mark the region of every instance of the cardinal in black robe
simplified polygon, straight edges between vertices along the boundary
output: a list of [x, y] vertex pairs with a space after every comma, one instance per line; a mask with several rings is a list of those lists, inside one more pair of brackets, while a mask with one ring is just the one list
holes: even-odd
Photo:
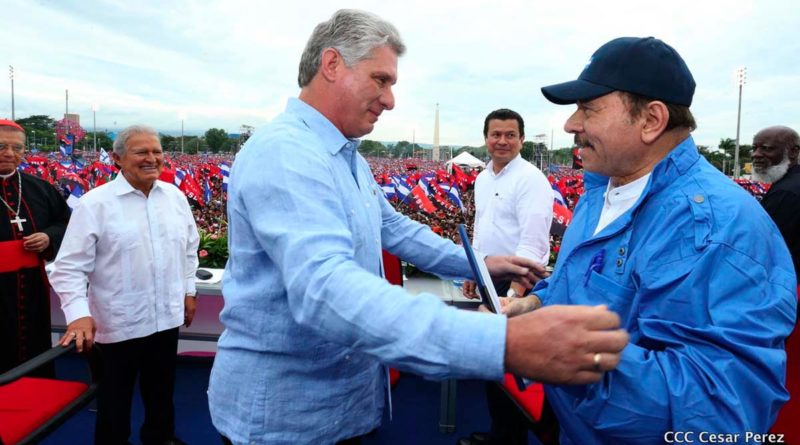
[[[0, 336], [0, 374], [52, 347], [49, 297], [50, 289], [43, 263], [55, 259], [68, 222], [70, 210], [61, 194], [48, 182], [21, 172], [17, 169], [24, 153], [25, 133], [14, 121], [0, 120], [0, 207]], [[51, 376], [54, 370], [50, 367], [38, 371], [38, 375]]]

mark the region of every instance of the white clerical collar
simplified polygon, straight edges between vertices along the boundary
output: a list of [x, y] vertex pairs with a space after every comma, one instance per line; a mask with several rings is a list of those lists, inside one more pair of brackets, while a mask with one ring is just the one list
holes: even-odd
[[15, 171], [14, 169], [13, 171], [7, 174], [0, 174], [0, 179], [2, 179], [4, 180], [9, 178], [17, 173], [16, 169]]

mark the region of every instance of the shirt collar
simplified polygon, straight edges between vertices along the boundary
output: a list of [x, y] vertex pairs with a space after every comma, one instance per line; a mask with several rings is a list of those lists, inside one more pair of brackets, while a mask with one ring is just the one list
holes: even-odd
[[324, 146], [333, 156], [344, 148], [348, 148], [354, 151], [360, 143], [360, 139], [350, 139], [345, 137], [334, 125], [330, 120], [317, 110], [310, 105], [298, 98], [289, 98], [286, 108], [286, 112], [297, 116], [307, 127], [320, 136]]
[[[115, 187], [115, 195], [120, 196], [122, 195], [139, 191], [139, 190], [134, 188], [127, 180], [123, 174], [121, 169], [112, 183]], [[150, 192], [152, 192], [161, 187], [160, 180], [156, 180]]]
[[638, 198], [641, 194], [646, 186], [649, 179], [652, 173], [649, 173], [631, 182], [621, 186], [616, 187], [612, 187], [610, 180], [608, 183], [606, 195], [607, 202], [612, 205], [629, 199]]
[[493, 160], [490, 160], [486, 167], [486, 169], [490, 172], [493, 177], [497, 177], [501, 175], [505, 172], [513, 169], [515, 164], [516, 165], [520, 163], [518, 162], [522, 159], [520, 154], [518, 153], [506, 166], [501, 169], [501, 171], [495, 174], [493, 168]]

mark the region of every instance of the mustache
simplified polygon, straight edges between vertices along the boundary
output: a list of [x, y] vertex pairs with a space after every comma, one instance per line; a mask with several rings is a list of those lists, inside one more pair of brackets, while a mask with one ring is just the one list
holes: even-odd
[[578, 135], [574, 135], [574, 144], [579, 147], [592, 147], [592, 145], [586, 140], [582, 138]]

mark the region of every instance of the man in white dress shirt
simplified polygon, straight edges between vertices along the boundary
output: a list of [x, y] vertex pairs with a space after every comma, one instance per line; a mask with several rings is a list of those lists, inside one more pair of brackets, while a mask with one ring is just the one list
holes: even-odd
[[[490, 113], [485, 120], [483, 132], [487, 149], [491, 158], [484, 171], [479, 174], [475, 183], [475, 197], [476, 213], [473, 241], [474, 248], [485, 255], [514, 255], [527, 258], [546, 266], [549, 259], [549, 233], [552, 220], [553, 192], [548, 180], [539, 169], [521, 157], [520, 153], [524, 139], [524, 121], [518, 113], [508, 109], [499, 109]], [[499, 295], [505, 295], [509, 290], [510, 281], [494, 283]], [[512, 289], [521, 296], [525, 289], [514, 283]]]
[[[539, 169], [521, 157], [520, 153], [524, 140], [524, 121], [518, 113], [509, 109], [500, 109], [490, 112], [485, 120], [483, 131], [486, 147], [492, 159], [478, 176], [475, 183], [475, 196], [476, 214], [473, 238], [474, 248], [485, 255], [513, 255], [528, 258], [542, 265], [548, 265], [550, 242], [549, 236], [552, 220], [553, 192], [548, 180]], [[491, 443], [506, 444], [527, 443], [527, 423], [519, 411], [494, 382], [486, 382], [487, 401], [492, 419], [492, 433], [473, 433], [470, 438], [461, 439], [458, 443], [471, 444]], [[507, 281], [495, 281], [494, 285], [498, 295], [522, 295], [527, 291], [520, 284]], [[476, 298], [474, 282], [465, 282], [464, 291], [466, 296]]]
[[182, 444], [175, 436], [173, 396], [179, 325], [190, 325], [196, 308], [195, 274], [197, 267], [198, 232], [186, 197], [173, 185], [158, 181], [163, 165], [164, 156], [157, 132], [150, 127], [133, 126], [121, 131], [114, 143], [112, 156], [122, 170], [116, 179], [88, 192], [74, 210], [50, 278], [51, 285], [59, 296], [68, 326], [60, 344], [67, 345], [74, 340], [79, 351], [91, 348], [95, 340], [100, 351], [100, 382], [95, 440], [99, 444], [127, 443], [130, 432], [130, 412], [134, 384], [138, 375], [146, 417], [139, 433], [143, 444]]

